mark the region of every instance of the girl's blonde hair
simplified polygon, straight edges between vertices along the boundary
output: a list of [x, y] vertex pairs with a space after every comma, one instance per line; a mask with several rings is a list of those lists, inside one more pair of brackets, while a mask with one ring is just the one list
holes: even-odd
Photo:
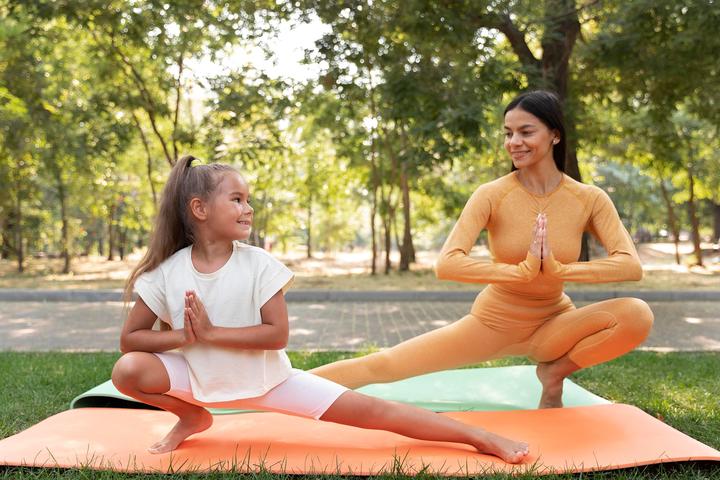
[[173, 167], [163, 191], [159, 207], [151, 235], [149, 248], [142, 259], [132, 271], [126, 283], [123, 297], [126, 303], [131, 300], [135, 282], [140, 275], [156, 268], [165, 260], [181, 249], [192, 244], [193, 240], [194, 226], [189, 209], [190, 199], [197, 197], [204, 201], [209, 201], [226, 172], [237, 172], [232, 166], [217, 163], [203, 164], [190, 154], [179, 159]]

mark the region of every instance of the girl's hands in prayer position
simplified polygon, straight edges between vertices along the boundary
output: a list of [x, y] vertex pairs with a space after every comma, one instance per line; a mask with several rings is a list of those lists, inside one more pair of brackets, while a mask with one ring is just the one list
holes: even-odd
[[186, 291], [185, 301], [184, 318], [184, 328], [183, 326], [184, 334], [184, 338], [185, 342], [184, 345], [189, 345], [193, 343], [198, 339], [193, 329], [193, 326], [189, 315], [188, 296]]
[[213, 329], [213, 325], [210, 321], [204, 306], [194, 291], [187, 291], [185, 295], [185, 309], [186, 325], [189, 321], [192, 330], [197, 340], [206, 342], [210, 340], [211, 333]]

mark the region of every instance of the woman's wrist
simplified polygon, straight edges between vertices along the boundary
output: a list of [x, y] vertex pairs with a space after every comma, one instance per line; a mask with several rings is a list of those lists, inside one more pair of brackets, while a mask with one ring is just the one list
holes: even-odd
[[551, 251], [549, 254], [542, 259], [542, 267], [543, 273], [547, 276], [555, 277], [559, 277], [562, 268], [562, 264], [556, 260]]

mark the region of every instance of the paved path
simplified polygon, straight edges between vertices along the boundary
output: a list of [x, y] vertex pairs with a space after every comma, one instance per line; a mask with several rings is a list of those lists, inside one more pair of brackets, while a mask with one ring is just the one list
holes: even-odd
[[[374, 301], [289, 301], [290, 333], [290, 350], [359, 350], [370, 346], [387, 347], [430, 330], [449, 324], [465, 315], [472, 303], [467, 301], [391, 301], [380, 299]], [[72, 351], [117, 350], [124, 305], [118, 302], [0, 302], [0, 350], [37, 351], [55, 350]], [[658, 350], [691, 350], [720, 351], [720, 301], [677, 301], [669, 302], [649, 301], [656, 317], [654, 329], [642, 348]], [[578, 301], [577, 306], [587, 303]]]

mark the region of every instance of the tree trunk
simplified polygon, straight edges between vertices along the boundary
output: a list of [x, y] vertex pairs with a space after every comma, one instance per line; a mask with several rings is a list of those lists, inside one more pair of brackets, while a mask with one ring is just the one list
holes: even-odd
[[58, 169], [55, 173], [56, 177], [60, 207], [61, 218], [62, 226], [61, 230], [62, 240], [62, 255], [64, 259], [64, 264], [62, 273], [66, 274], [70, 273], [71, 262], [70, 249], [69, 226], [69, 222], [67, 214], [67, 203], [65, 186], [62, 180], [61, 174]]
[[[513, 22], [513, 18], [508, 15], [497, 17], [485, 17], [486, 22], [489, 18], [491, 23], [478, 25], [498, 29], [505, 35], [523, 67], [530, 89], [549, 89], [556, 92], [564, 106], [566, 134], [566, 145], [565, 172], [577, 181], [582, 181], [578, 165], [575, 120], [572, 103], [568, 101], [569, 85], [569, 64], [575, 44], [581, 29], [575, 0], [546, 0], [545, 5], [544, 26], [544, 32], [541, 39], [542, 55], [541, 59], [536, 58], [526, 39], [525, 32], [528, 28], [518, 28]], [[583, 234], [579, 260], [586, 261], [590, 259], [587, 234]]]
[[118, 250], [120, 261], [124, 260], [125, 256], [125, 251], [127, 235], [127, 228], [118, 228]]
[[542, 77], [545, 84], [553, 87], [563, 101], [567, 97], [569, 76], [569, 61], [577, 38], [581, 28], [578, 17], [575, 0], [545, 0], [545, 30], [541, 42], [543, 52], [542, 63]]
[[392, 242], [391, 238], [392, 234], [391, 229], [391, 219], [394, 214], [391, 203], [392, 191], [392, 186], [390, 186], [387, 195], [385, 194], [384, 190], [381, 186], [382, 207], [381, 210], [381, 217], [383, 229], [385, 257], [385, 265], [384, 272], [387, 276], [391, 271], [392, 265], [390, 256], [392, 247]]
[[397, 218], [397, 209], [395, 206], [392, 210], [393, 214], [390, 220], [391, 231], [393, 232], [393, 236], [397, 250], [401, 255], [402, 259], [402, 255], [403, 245], [400, 240], [399, 233]]
[[376, 267], [378, 252], [377, 237], [376, 228], [377, 206], [377, 194], [378, 184], [372, 185], [373, 193], [370, 216], [371, 232], [372, 255], [371, 264], [371, 275], [377, 275], [377, 265]]
[[390, 215], [389, 211], [386, 211], [383, 220], [384, 235], [385, 245], [385, 266], [384, 271], [385, 275], [389, 274], [392, 266], [390, 257], [391, 249], [391, 234]]
[[176, 81], [176, 92], [175, 105], [173, 117], [173, 129], [171, 135], [171, 139], [173, 150], [173, 158], [176, 163], [178, 159], [177, 133], [179, 122], [179, 113], [182, 95], [182, 77], [184, 69], [184, 50], [181, 50], [177, 63], [178, 71], [178, 75]]
[[677, 265], [681, 265], [681, 260], [679, 252], [679, 228], [674, 210], [673, 203], [662, 179], [661, 178], [660, 183], [661, 192], [667, 208], [668, 223], [672, 233], [675, 247], [675, 256]]
[[[371, 131], [370, 156], [371, 169], [370, 176], [370, 189], [372, 192], [372, 200], [370, 216], [372, 252], [371, 267], [371, 275], [374, 276], [377, 272], [377, 261], [378, 251], [376, 227], [376, 219], [378, 207], [378, 191], [381, 182], [378, 174], [377, 155], [377, 123], [374, 123]], [[369, 84], [369, 91], [370, 113], [372, 119], [377, 119], [376, 107], [374, 95], [375, 91], [372, 79], [371, 63], [367, 55], [365, 55], [365, 63], [367, 70], [367, 76]]]
[[102, 233], [102, 230], [99, 230], [97, 236], [97, 253], [100, 257], [102, 255], [105, 247], [104, 241], [104, 237]]
[[312, 158], [308, 158], [306, 163], [307, 169], [307, 178], [305, 184], [307, 191], [307, 199], [306, 203], [307, 209], [307, 227], [306, 250], [306, 258], [311, 259], [313, 255], [312, 236], [312, 227], [313, 213], [312, 209], [313, 205], [315, 186], [314, 182], [315, 170], [314, 161]]
[[0, 234], [2, 238], [2, 244], [0, 247], [0, 259], [8, 259], [11, 257], [13, 240], [12, 241], [11, 235], [14, 231], [10, 218], [4, 218], [2, 225], [2, 229], [0, 230]]
[[720, 243], [720, 203], [716, 202], [712, 202], [713, 216], [713, 243]]
[[399, 271], [409, 271], [411, 263], [415, 261], [415, 251], [413, 243], [411, 228], [411, 211], [409, 185], [406, 168], [406, 162], [402, 161], [400, 167], [400, 184], [402, 195], [402, 205], [404, 225], [403, 232], [403, 241], [400, 247], [400, 262]]
[[306, 258], [311, 260], [312, 256], [312, 195], [310, 195], [308, 200], [307, 207], [307, 225]]
[[687, 168], [689, 183], [689, 197], [688, 206], [691, 225], [694, 252], [696, 259], [696, 265], [703, 266], [701, 243], [699, 228], [699, 220], [697, 215], [695, 198], [694, 183], [694, 177], [691, 164], [689, 164]]
[[140, 136], [146, 155], [146, 168], [148, 180], [151, 190], [153, 201], [153, 205], [157, 213], [157, 194], [152, 175], [153, 168], [152, 159], [152, 155], [150, 149], [149, 142], [142, 128], [140, 121], [134, 111], [131, 111], [135, 124], [140, 134]]
[[15, 236], [15, 240], [17, 259], [17, 270], [20, 274], [24, 272], [24, 250], [23, 246], [22, 223], [23, 217], [21, 197], [22, 195], [22, 190], [18, 188], [18, 192], [16, 202], [16, 213]]
[[108, 221], [108, 253], [107, 260], [110, 261], [114, 260], [115, 238], [115, 230], [114, 226], [116, 205], [113, 203], [110, 208], [109, 216]]

